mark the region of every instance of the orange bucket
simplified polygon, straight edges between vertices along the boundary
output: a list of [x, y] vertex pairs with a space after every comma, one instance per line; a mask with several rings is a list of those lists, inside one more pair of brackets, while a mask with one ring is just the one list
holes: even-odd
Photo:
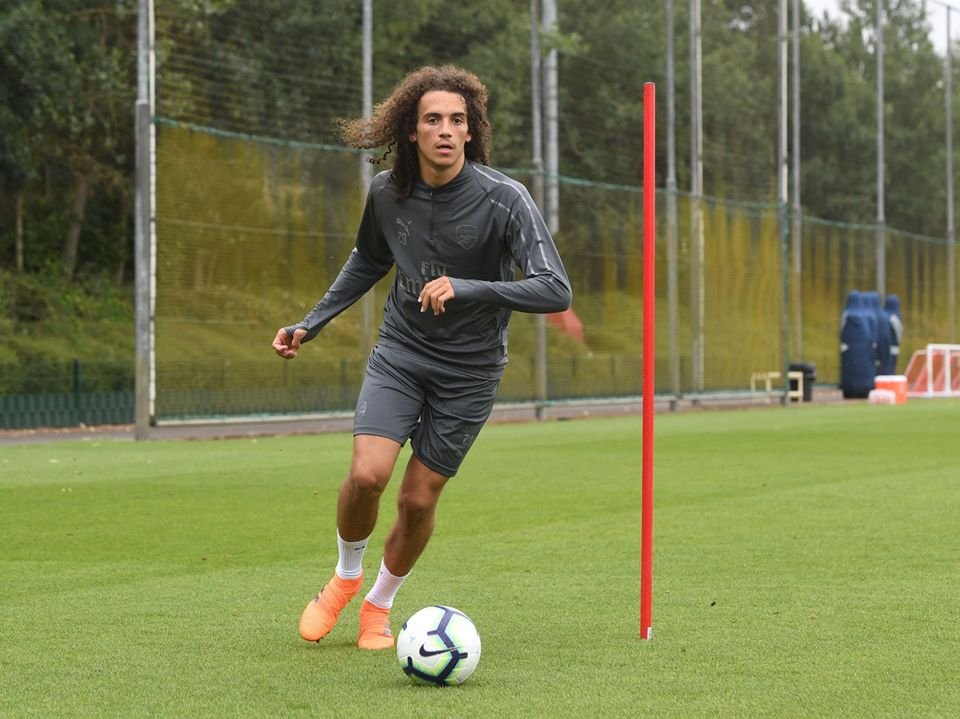
[[896, 404], [905, 404], [907, 401], [907, 381], [905, 375], [879, 375], [875, 377], [875, 389], [891, 390], [894, 394]]

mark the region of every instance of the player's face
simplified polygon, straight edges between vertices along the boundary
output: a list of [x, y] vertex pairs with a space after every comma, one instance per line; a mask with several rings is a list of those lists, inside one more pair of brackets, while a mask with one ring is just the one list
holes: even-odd
[[468, 129], [466, 100], [457, 93], [439, 90], [426, 92], [419, 100], [416, 134], [410, 137], [411, 142], [416, 142], [421, 176], [428, 185], [439, 186], [453, 179], [462, 169], [465, 159], [465, 146], [471, 139]]

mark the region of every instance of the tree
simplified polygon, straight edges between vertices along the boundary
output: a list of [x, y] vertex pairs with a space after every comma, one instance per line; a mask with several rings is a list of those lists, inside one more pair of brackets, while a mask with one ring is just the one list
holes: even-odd
[[66, 26], [69, 38], [68, 51], [73, 59], [69, 81], [71, 93], [67, 99], [69, 115], [59, 127], [60, 135], [55, 147], [57, 158], [68, 170], [71, 176], [68, 205], [69, 223], [62, 249], [62, 266], [65, 277], [72, 277], [76, 270], [88, 201], [95, 192], [108, 190], [116, 193], [124, 210], [129, 213], [133, 150], [132, 110], [135, 93], [136, 3], [127, 0], [108, 6], [89, 0], [81, 3], [59, 0], [47, 9]]
[[[945, 226], [945, 209], [942, 182], [944, 126], [942, 108], [942, 63], [931, 43], [924, 8], [911, 0], [888, 1], [884, 1], [884, 102], [885, 218], [889, 225], [920, 233], [939, 235]], [[845, 29], [833, 32], [837, 40], [835, 49], [846, 65], [859, 75], [870, 91], [873, 102], [872, 114], [861, 119], [861, 126], [868, 129], [876, 146], [876, 0], [855, 0], [844, 5], [849, 19]], [[876, 198], [874, 190], [869, 197], [875, 217]], [[876, 167], [876, 150], [871, 155], [872, 167]], [[875, 169], [872, 175], [875, 187]]]
[[807, 214], [825, 219], [855, 223], [872, 223], [876, 215], [874, 203], [875, 189], [875, 91], [863, 74], [838, 50], [853, 39], [845, 34], [843, 26], [834, 21], [819, 21], [805, 26], [801, 51], [801, 177], [803, 204]]
[[28, 0], [0, 12], [0, 46], [5, 50], [0, 56], [0, 180], [5, 191], [15, 196], [15, 267], [18, 272], [24, 271], [24, 195], [29, 181], [36, 178], [48, 144], [55, 136], [55, 128], [59, 120], [67, 115], [64, 100], [68, 91], [65, 81], [70, 65], [69, 55], [64, 52], [64, 28], [47, 15], [40, 0]]

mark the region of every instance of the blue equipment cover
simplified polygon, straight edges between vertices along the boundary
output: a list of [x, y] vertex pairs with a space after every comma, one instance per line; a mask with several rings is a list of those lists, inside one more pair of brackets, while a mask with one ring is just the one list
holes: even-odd
[[889, 328], [890, 336], [890, 348], [886, 363], [881, 362], [880, 374], [889, 375], [896, 374], [896, 366], [899, 358], [900, 346], [902, 342], [903, 328], [901, 305], [898, 295], [888, 295], [885, 302], [884, 309], [885, 321]]
[[877, 316], [865, 294], [855, 290], [848, 293], [846, 305], [840, 319], [840, 387], [845, 398], [866, 398], [874, 387], [874, 379], [876, 375]]

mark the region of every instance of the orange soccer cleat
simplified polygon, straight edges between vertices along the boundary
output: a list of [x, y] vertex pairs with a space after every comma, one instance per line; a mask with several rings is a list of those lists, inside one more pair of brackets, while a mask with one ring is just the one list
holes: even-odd
[[391, 631], [389, 618], [390, 608], [381, 608], [365, 600], [362, 604], [360, 611], [360, 631], [358, 641], [358, 647], [362, 649], [375, 650], [387, 649], [394, 646], [394, 639]]
[[335, 625], [342, 610], [359, 591], [363, 580], [362, 576], [355, 579], [344, 579], [335, 574], [316, 597], [307, 605], [302, 614], [299, 625], [299, 632], [302, 638], [308, 641], [318, 641], [326, 635]]

